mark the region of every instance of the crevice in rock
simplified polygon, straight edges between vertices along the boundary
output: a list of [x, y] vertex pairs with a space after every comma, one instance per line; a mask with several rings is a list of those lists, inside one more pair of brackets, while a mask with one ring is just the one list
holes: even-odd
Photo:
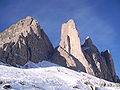
[[71, 53], [71, 49], [70, 42], [70, 38], [67, 34], [67, 41], [68, 45], [67, 43], [68, 47], [68, 52]]

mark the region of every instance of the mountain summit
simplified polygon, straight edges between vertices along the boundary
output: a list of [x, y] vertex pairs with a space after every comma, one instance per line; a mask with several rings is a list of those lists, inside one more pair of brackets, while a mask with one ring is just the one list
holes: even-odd
[[120, 81], [118, 77], [115, 72], [114, 65], [113, 61], [112, 56], [109, 50], [107, 50], [104, 52], [100, 52], [94, 44], [91, 38], [89, 37], [87, 37], [84, 44], [82, 45], [81, 46], [80, 40], [80, 36], [77, 28], [75, 24], [74, 20], [71, 19], [67, 22], [63, 24], [62, 25], [61, 38], [60, 45], [59, 43], [58, 47], [54, 48], [48, 37], [40, 26], [37, 20], [33, 19], [33, 18], [29, 16], [24, 19], [13, 25], [11, 27], [0, 33], [0, 62], [6, 63], [11, 65], [13, 66], [22, 65], [22, 66], [26, 64], [26, 63], [30, 61], [36, 63], [38, 63], [44, 60], [47, 60], [52, 62], [77, 71], [83, 71], [90, 74], [100, 78], [108, 80], [114, 82], [120, 82]]
[[[80, 36], [79, 34], [76, 26], [74, 20], [70, 19], [68, 22], [63, 24], [62, 27], [61, 36], [61, 40], [59, 45], [56, 49], [56, 50], [53, 55], [52, 59], [54, 63], [59, 64], [77, 71], [83, 71], [90, 74], [107, 80], [116, 82], [120, 82], [119, 78], [118, 77], [115, 72], [114, 65], [113, 61], [112, 56], [109, 52], [108, 50], [104, 52], [100, 53], [96, 46], [93, 43], [92, 39], [88, 36], [86, 39], [84, 44], [82, 46], [80, 43]], [[65, 64], [66, 62], [66, 66]]]
[[37, 63], [43, 60], [45, 60], [49, 59], [52, 55], [52, 53], [54, 49], [49, 39], [45, 33], [44, 33], [43, 29], [41, 29], [39, 24], [38, 21], [29, 16], [22, 20], [21, 20], [17, 23], [13, 25], [9, 28], [3, 32], [0, 33], [0, 61], [14, 66], [19, 65], [23, 65], [27, 63], [29, 61], [33, 61], [31, 62]]

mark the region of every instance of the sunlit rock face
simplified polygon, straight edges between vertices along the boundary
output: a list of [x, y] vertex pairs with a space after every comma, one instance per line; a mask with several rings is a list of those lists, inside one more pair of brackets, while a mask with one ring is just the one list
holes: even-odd
[[[79, 34], [75, 24], [74, 20], [70, 19], [67, 23], [62, 24], [61, 39], [60, 43], [57, 49], [57, 52], [60, 52], [57, 54], [61, 54], [57, 56], [61, 56], [65, 59], [64, 61], [66, 62], [67, 67], [74, 67], [75, 70], [81, 70], [87, 72], [93, 72], [90, 70], [92, 70], [88, 64], [88, 62], [85, 57], [82, 51], [80, 41]], [[54, 56], [53, 60], [55, 63], [62, 62], [63, 60], [58, 58], [55, 58]], [[62, 48], [62, 52], [61, 50]]]
[[27, 61], [31, 61], [37, 63], [43, 60], [45, 60], [49, 59], [52, 55], [54, 49], [49, 39], [42, 29], [41, 29], [39, 24], [37, 20], [34, 19], [29, 16], [22, 20], [21, 20], [17, 23], [13, 25], [9, 28], [5, 30], [6, 31], [0, 33], [0, 61], [16, 66], [16, 64], [19, 65], [24, 65]]
[[107, 51], [100, 53], [96, 46], [93, 43], [90, 37], [87, 37], [84, 44], [82, 46], [80, 42], [80, 37], [74, 21], [75, 20], [70, 19], [67, 23], [62, 24], [61, 39], [59, 46], [56, 49], [51, 60], [52, 60], [52, 62], [56, 63], [63, 66], [70, 68], [77, 71], [83, 71], [95, 76], [105, 79], [110, 81], [119, 82], [119, 80], [116, 74], [115, 75], [114, 65], [111, 54], [108, 52], [107, 54]]
[[80, 40], [78, 31], [75, 25], [75, 23], [72, 19], [70, 20], [66, 23], [62, 25], [62, 30], [61, 39], [60, 46], [66, 51], [78, 59], [85, 59], [81, 49]]

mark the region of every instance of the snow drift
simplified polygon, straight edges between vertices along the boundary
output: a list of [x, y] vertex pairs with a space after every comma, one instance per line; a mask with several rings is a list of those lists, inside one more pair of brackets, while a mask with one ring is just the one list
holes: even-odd
[[118, 84], [106, 81], [102, 79], [97, 78], [94, 76], [92, 76], [83, 72], [77, 72], [61, 66], [51, 63], [47, 61], [43, 61], [37, 64], [30, 62], [29, 62], [22, 67], [18, 68], [16, 67], [8, 66], [4, 64], [1, 63], [0, 66], [0, 90], [4, 90], [6, 85], [10, 86], [10, 89], [13, 90], [120, 90], [120, 84]]

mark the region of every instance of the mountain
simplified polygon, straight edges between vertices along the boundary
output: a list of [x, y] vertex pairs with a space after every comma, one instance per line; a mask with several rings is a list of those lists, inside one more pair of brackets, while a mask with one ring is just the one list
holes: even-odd
[[53, 53], [54, 49], [49, 39], [43, 30], [44, 29], [41, 29], [39, 24], [37, 20], [34, 19], [29, 16], [22, 20], [21, 20], [17, 23], [13, 25], [9, 28], [5, 30], [6, 31], [0, 33], [0, 61], [7, 63], [14, 66], [19, 65], [24, 65], [29, 61], [31, 61], [37, 63], [43, 60], [47, 60], [48, 59], [52, 56], [52, 51]]
[[56, 64], [63, 66], [76, 71], [81, 72], [81, 71], [92, 75], [97, 77], [103, 79], [113, 82], [120, 83], [120, 80], [118, 76], [116, 75], [114, 67], [114, 63], [112, 57], [112, 56], [109, 50], [103, 51], [105, 52], [100, 52], [97, 48], [93, 43], [91, 38], [89, 37], [87, 37], [84, 44], [82, 45], [81, 46], [80, 40], [80, 36], [77, 28], [75, 24], [74, 20], [71, 19], [67, 22], [63, 24], [62, 25], [61, 38], [60, 45], [59, 43], [58, 47], [54, 48], [48, 37], [40, 26], [37, 20], [32, 18], [32, 17], [29, 16], [24, 19], [13, 25], [9, 28], [4, 31], [0, 33], [0, 62], [13, 66], [17, 67], [20, 66], [24, 66], [26, 63], [31, 62], [36, 63], [36, 64], [43, 61], [44, 60], [49, 61]]
[[78, 30], [75, 24], [74, 20], [69, 20], [68, 22], [63, 24], [62, 26], [61, 35], [61, 40], [59, 45], [56, 49], [52, 57], [52, 62], [58, 64], [72, 69], [78, 71], [83, 71], [90, 74], [103, 79], [115, 82], [120, 82], [120, 80], [116, 74], [115, 72], [114, 65], [113, 61], [112, 56], [108, 50], [104, 52], [100, 53], [96, 46], [93, 43], [90, 37], [87, 37], [84, 44], [82, 46], [80, 43], [80, 36], [78, 32]]
[[88, 66], [85, 58], [82, 52], [82, 47], [81, 49], [79, 34], [77, 29], [76, 28], [75, 24], [73, 20], [69, 20], [68, 22], [63, 24], [62, 26], [61, 39], [60, 44], [56, 49], [56, 51], [53, 56], [52, 59], [53, 62], [58, 64], [61, 63], [60, 65], [62, 65], [67, 64], [64, 66], [66, 66], [75, 70], [80, 70], [85, 71], [86, 67], [85, 69], [86, 64]]
[[48, 61], [44, 61], [40, 62], [37, 64], [34, 63], [29, 61], [29, 62], [19, 68], [14, 67], [10, 66], [4, 66], [6, 65], [1, 63], [0, 68], [0, 90], [36, 90], [120, 90], [120, 84], [109, 82], [99, 78], [97, 78], [93, 76], [83, 72], [77, 72], [66, 68], [49, 62]]
[[111, 55], [109, 50], [105, 50], [107, 51], [101, 53], [93, 43], [90, 37], [87, 37], [84, 44], [82, 46], [83, 51], [87, 61], [88, 61], [91, 66], [91, 67], [93, 70], [92, 76], [93, 75], [94, 75], [100, 78], [101, 78], [111, 81], [116, 82], [120, 82], [119, 78], [118, 77], [115, 72], [114, 65], [112, 57], [112, 55]]

